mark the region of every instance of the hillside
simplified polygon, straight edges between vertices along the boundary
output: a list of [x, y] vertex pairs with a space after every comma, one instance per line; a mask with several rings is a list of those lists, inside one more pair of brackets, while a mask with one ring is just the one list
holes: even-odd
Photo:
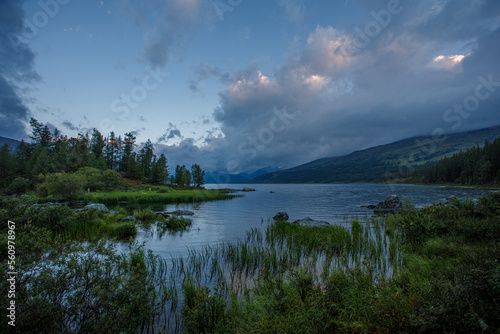
[[[290, 169], [268, 173], [252, 179], [249, 183], [367, 183], [374, 182], [395, 181], [413, 176], [417, 172], [421, 172], [427, 167], [436, 163], [443, 157], [448, 157], [462, 150], [479, 145], [483, 145], [485, 140], [492, 141], [500, 136], [500, 126], [484, 129], [447, 135], [447, 139], [440, 142], [430, 136], [415, 137], [392, 143], [354, 152], [345, 156], [319, 159]], [[400, 173], [401, 169], [405, 173]]]
[[5, 137], [1, 137], [0, 135], [0, 147], [4, 145], [4, 144], [8, 144], [11, 148], [15, 148], [21, 142], [16, 140], [7, 138]]

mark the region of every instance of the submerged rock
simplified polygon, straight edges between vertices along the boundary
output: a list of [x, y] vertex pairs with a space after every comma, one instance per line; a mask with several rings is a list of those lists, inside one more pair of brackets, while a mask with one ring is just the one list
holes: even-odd
[[84, 208], [75, 210], [76, 212], [80, 212], [95, 208], [99, 211], [101, 211], [105, 213], [109, 213], [111, 211], [103, 204], [88, 204], [90, 205], [86, 205]]
[[307, 218], [302, 218], [304, 219], [294, 221], [293, 224], [297, 224], [302, 227], [313, 227], [311, 228], [326, 227], [331, 226], [328, 222], [324, 221], [320, 221], [312, 219], [309, 217], [305, 217]]
[[378, 214], [391, 213], [395, 213], [401, 208], [402, 204], [402, 203], [397, 195], [390, 195], [383, 201], [378, 203], [374, 209], [373, 208], [374, 213]]
[[194, 212], [185, 210], [178, 210], [171, 212], [167, 212], [167, 214], [177, 215], [181, 216], [186, 215], [194, 215]]
[[279, 211], [273, 218], [273, 220], [277, 221], [279, 220], [283, 221], [287, 221], [289, 218], [288, 214], [284, 211]]
[[124, 222], [131, 221], [135, 223], [137, 222], [137, 219], [133, 216], [129, 216], [125, 217], [119, 221]]

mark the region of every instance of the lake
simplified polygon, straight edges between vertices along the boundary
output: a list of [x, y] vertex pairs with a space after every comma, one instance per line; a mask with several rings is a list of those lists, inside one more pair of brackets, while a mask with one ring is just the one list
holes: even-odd
[[[159, 206], [152, 206], [153, 210], [162, 211], [189, 210], [195, 212], [194, 216], [189, 216], [192, 220], [193, 224], [188, 230], [160, 235], [154, 225], [149, 229], [139, 228], [136, 240], [163, 258], [182, 257], [188, 253], [188, 249], [198, 250], [207, 245], [216, 245], [222, 242], [232, 242], [244, 237], [247, 231], [254, 227], [259, 228], [266, 225], [276, 213], [283, 210], [289, 214], [291, 221], [307, 217], [327, 221], [333, 224], [345, 224], [351, 217], [365, 218], [373, 215], [372, 211], [361, 207], [363, 205], [376, 204], [394, 193], [401, 199], [409, 199], [418, 207], [445, 200], [451, 196], [476, 198], [480, 195], [488, 192], [488, 190], [448, 187], [404, 185], [358, 184], [269, 184], [243, 185], [231, 184], [231, 189], [254, 188], [256, 192], [238, 192], [243, 196], [229, 200], [191, 204], [183, 204]], [[217, 185], [207, 184], [206, 189], [215, 189]]]

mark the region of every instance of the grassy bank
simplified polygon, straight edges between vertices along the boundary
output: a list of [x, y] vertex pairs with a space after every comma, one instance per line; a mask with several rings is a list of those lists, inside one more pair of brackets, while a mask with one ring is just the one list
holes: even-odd
[[208, 201], [225, 200], [236, 197], [227, 190], [208, 190], [202, 189], [180, 190], [175, 190], [168, 187], [145, 187], [142, 189], [135, 189], [127, 191], [97, 192], [90, 192], [85, 194], [82, 199], [89, 202], [108, 204], [117, 204], [120, 202], [127, 202], [133, 204], [152, 204], [156, 203], [160, 204], [183, 203], [191, 203]]

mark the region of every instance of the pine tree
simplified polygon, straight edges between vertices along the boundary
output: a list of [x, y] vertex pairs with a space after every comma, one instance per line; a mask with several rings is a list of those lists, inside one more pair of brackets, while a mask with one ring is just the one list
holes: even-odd
[[96, 160], [97, 160], [102, 156], [104, 155], [104, 149], [106, 145], [103, 135], [96, 129], [94, 128], [93, 130], [92, 137], [90, 141], [90, 153], [94, 155]]
[[193, 164], [191, 167], [191, 174], [193, 182], [193, 185], [196, 187], [201, 187], [203, 186], [205, 182], [204, 181], [205, 171], [202, 171], [199, 165], [197, 164]]
[[105, 151], [106, 155], [107, 167], [109, 169], [114, 169], [116, 168], [115, 163], [116, 165], [116, 156], [118, 148], [117, 139], [115, 133], [112, 131], [106, 141], [106, 147]]
[[131, 132], [125, 134], [124, 139], [124, 144], [123, 153], [120, 164], [120, 171], [122, 171], [126, 172], [129, 159], [132, 153], [135, 146], [135, 142], [136, 138]]
[[168, 179], [168, 171], [167, 160], [163, 153], [154, 163], [153, 166], [151, 181], [154, 184], [165, 184]]
[[144, 146], [140, 151], [138, 155], [138, 166], [142, 177], [146, 180], [150, 180], [151, 178], [153, 164], [152, 164], [154, 157], [153, 145], [151, 141], [148, 139]]
[[13, 172], [12, 168], [13, 162], [13, 157], [10, 151], [10, 148], [8, 144], [5, 144], [1, 147], [0, 152], [0, 179], [4, 187], [7, 182], [8, 184], [8, 179], [12, 176]]

